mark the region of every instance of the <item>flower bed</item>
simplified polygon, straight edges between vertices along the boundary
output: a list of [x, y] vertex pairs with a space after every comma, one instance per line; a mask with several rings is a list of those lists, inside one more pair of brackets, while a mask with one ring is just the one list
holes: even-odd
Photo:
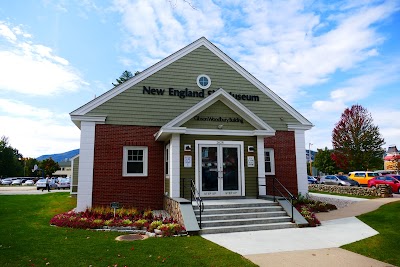
[[180, 225], [172, 217], [164, 218], [161, 216], [154, 216], [151, 210], [141, 211], [134, 208], [124, 209], [125, 208], [117, 209], [114, 217], [114, 210], [107, 207], [94, 207], [86, 209], [84, 212], [77, 212], [71, 211], [56, 215], [50, 220], [50, 224], [55, 226], [64, 227], [86, 229], [111, 229], [140, 230], [153, 233], [155, 229], [159, 229], [161, 231], [157, 235], [166, 236], [171, 236], [179, 234], [185, 231], [184, 226]]
[[295, 208], [296, 208], [307, 221], [309, 224], [309, 226], [313, 227], [317, 226], [321, 224], [317, 217], [316, 219], [315, 213], [320, 212], [327, 212], [331, 210], [336, 210], [337, 208], [335, 205], [319, 201], [311, 200], [311, 199], [300, 196], [299, 197], [294, 203]]

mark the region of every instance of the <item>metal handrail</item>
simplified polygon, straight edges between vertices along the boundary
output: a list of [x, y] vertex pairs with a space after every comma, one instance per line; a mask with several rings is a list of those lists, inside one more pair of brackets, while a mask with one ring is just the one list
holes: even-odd
[[191, 190], [190, 196], [190, 200], [192, 204], [193, 202], [193, 198], [196, 202], [197, 206], [199, 210], [199, 226], [201, 230], [202, 228], [201, 224], [202, 218], [202, 213], [204, 210], [204, 204], [202, 199], [201, 199], [199, 191], [196, 188], [194, 180], [189, 178], [181, 178], [182, 180], [182, 195], [185, 196], [185, 189], [187, 185], [185, 184], [185, 180], [190, 179], [191, 183], [190, 184], [190, 192]]
[[[294, 208], [293, 201], [297, 199], [276, 177], [268, 177], [273, 179], [272, 182], [273, 200], [274, 202], [278, 202], [276, 200], [276, 195], [275, 190], [279, 192], [280, 196], [282, 197], [291, 204], [291, 221], [294, 222]], [[275, 180], [281, 186], [290, 198], [290, 201], [275, 185]], [[266, 190], [266, 194], [267, 192], [267, 177], [265, 177], [265, 185], [258, 185], [261, 186], [265, 186]], [[258, 178], [257, 181], [259, 180]]]
[[199, 228], [202, 229], [202, 213], [204, 210], [204, 204], [200, 196], [200, 194], [196, 187], [193, 179], [191, 179], [191, 203], [193, 202], [193, 198], [194, 198], [199, 209]]

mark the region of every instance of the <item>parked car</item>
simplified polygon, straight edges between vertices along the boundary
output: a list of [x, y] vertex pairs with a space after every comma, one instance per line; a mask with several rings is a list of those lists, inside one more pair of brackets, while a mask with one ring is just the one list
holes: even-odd
[[34, 185], [34, 181], [32, 180], [27, 180], [21, 185], [28, 186], [33, 186]]
[[22, 183], [22, 179], [16, 179], [12, 181], [11, 185], [21, 185]]
[[349, 173], [349, 178], [354, 180], [357, 181], [360, 185], [367, 186], [368, 184], [368, 180], [372, 179], [372, 178], [380, 175], [376, 172], [366, 171], [355, 171]]
[[360, 184], [358, 182], [348, 178], [347, 176], [343, 175], [329, 175], [321, 177], [320, 183], [323, 184], [330, 185], [349, 186], [360, 186]]
[[381, 176], [375, 177], [373, 178], [368, 181], [368, 187], [371, 188], [375, 188], [377, 185], [382, 184], [386, 184], [391, 186], [393, 192], [400, 193], [400, 175], [383, 175], [385, 176]]
[[11, 185], [13, 180], [11, 179], [13, 178], [5, 178], [1, 180], [1, 184], [4, 185]]
[[311, 176], [308, 176], [308, 184], [317, 184], [318, 182], [318, 181], [315, 177]]
[[[42, 189], [46, 189], [46, 179], [41, 179], [39, 180], [38, 180], [36, 184], [37, 190]], [[49, 183], [50, 189], [57, 189], [58, 187], [56, 182], [55, 184], [55, 180], [49, 179]]]
[[59, 189], [70, 189], [70, 179], [68, 178], [58, 178], [58, 184], [57, 182], [58, 188]]

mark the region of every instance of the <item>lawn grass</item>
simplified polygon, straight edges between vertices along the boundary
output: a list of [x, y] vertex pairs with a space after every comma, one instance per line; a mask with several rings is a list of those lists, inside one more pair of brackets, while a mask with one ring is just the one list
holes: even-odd
[[342, 248], [388, 263], [396, 266], [400, 266], [400, 255], [398, 251], [398, 247], [400, 240], [400, 232], [398, 228], [400, 220], [400, 201], [387, 204], [372, 212], [358, 216], [359, 219], [379, 232], [379, 234], [369, 238], [342, 246]]
[[333, 193], [329, 192], [314, 190], [309, 190], [309, 192], [314, 193], [329, 195], [333, 195], [349, 197], [359, 198], [370, 199], [380, 198], [381, 197], [375, 196], [362, 196], [346, 194]]
[[54, 227], [49, 225], [49, 220], [55, 215], [72, 209], [76, 205], [75, 199], [71, 198], [68, 193], [52, 193], [54, 194], [0, 196], [0, 266], [120, 266], [248, 266], [256, 266], [248, 260], [237, 254], [198, 236], [166, 238], [150, 238], [140, 241], [120, 242], [114, 240], [121, 233], [111, 232], [99, 232], [87, 230]]

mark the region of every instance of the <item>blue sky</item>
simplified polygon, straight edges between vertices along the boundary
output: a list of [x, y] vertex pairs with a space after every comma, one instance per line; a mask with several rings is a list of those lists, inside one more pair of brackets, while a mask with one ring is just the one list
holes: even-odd
[[45, 154], [59, 153], [79, 148], [80, 131], [70, 120], [69, 113], [84, 104], [112, 88], [112, 83], [124, 70], [141, 71], [192, 42], [203, 36], [212, 42], [296, 109], [315, 125], [313, 129], [306, 132], [306, 149], [312, 143], [311, 149], [331, 147], [331, 132], [344, 109], [358, 103], [368, 109], [386, 142], [385, 149], [389, 145], [400, 143], [400, 1], [300, 1], [179, 0], [105, 1], [83, 0], [13, 0], [0, 4], [0, 136], [8, 136], [10, 144], [26, 157], [35, 157]]

